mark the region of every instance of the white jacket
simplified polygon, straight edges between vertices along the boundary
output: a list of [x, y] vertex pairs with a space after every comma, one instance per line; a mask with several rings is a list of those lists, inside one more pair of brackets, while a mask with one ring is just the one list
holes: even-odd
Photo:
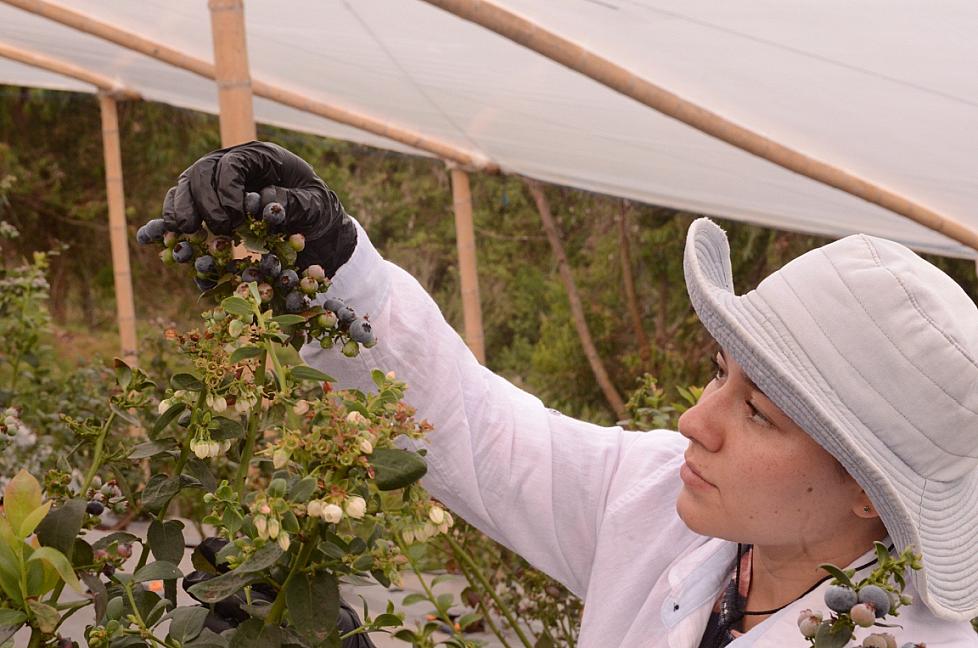
[[[313, 344], [303, 348], [303, 359], [337, 378], [339, 386], [373, 390], [370, 369], [392, 370], [409, 385], [405, 400], [435, 427], [427, 439], [429, 471], [422, 484], [457, 514], [559, 581], [587, 602], [578, 643], [580, 648], [647, 647], [697, 648], [717, 596], [729, 577], [737, 547], [731, 542], [699, 536], [685, 526], [674, 509], [681, 482], [678, 475], [687, 441], [671, 431], [627, 432], [618, 427], [605, 428], [561, 415], [479, 364], [422, 287], [405, 271], [382, 259], [358, 224], [358, 243], [352, 258], [336, 272], [329, 294], [346, 300], [360, 315], [368, 315], [379, 344], [351, 360]], [[978, 637], [968, 624], [937, 619], [922, 605], [912, 605], [896, 619], [905, 629], [897, 632], [899, 641], [925, 642], [929, 648], [978, 646]], [[821, 598], [828, 583], [770, 618], [730, 644], [736, 648], [781, 648], [808, 645], [796, 627], [798, 612], [806, 608], [826, 610]]]

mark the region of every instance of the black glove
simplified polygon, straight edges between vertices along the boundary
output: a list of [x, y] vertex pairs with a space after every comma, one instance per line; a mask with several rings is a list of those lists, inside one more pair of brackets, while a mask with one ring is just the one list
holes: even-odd
[[299, 254], [296, 262], [300, 269], [313, 264], [320, 264], [330, 277], [351, 256], [356, 244], [356, 231], [335, 193], [319, 178], [307, 162], [277, 144], [255, 141], [209, 153], [185, 170], [165, 197], [162, 216], [168, 230], [185, 233], [197, 232], [203, 221], [213, 234], [228, 235], [245, 220], [244, 199], [246, 192], [263, 192], [263, 199], [272, 194], [285, 209], [286, 219], [280, 230], [287, 233], [300, 233], [306, 238], [306, 246]]

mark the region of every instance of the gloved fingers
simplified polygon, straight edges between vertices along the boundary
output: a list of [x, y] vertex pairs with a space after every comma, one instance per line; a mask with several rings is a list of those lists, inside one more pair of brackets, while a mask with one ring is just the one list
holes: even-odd
[[165, 226], [168, 231], [178, 231], [179, 227], [176, 218], [174, 204], [174, 198], [177, 188], [176, 186], [172, 186], [167, 192], [164, 198], [161, 216], [164, 220]]
[[315, 240], [328, 233], [342, 216], [342, 207], [335, 193], [327, 188], [325, 184], [317, 177], [302, 187], [289, 189], [287, 193], [287, 202], [283, 203], [286, 213], [284, 228], [287, 233], [301, 233], [309, 240]]
[[213, 152], [201, 158], [182, 174], [181, 181], [186, 177], [188, 181], [186, 185], [190, 200], [188, 200], [178, 181], [178, 190], [174, 198], [177, 211], [186, 209], [188, 201], [196, 211], [198, 219], [202, 217], [212, 232], [216, 234], [230, 234], [233, 226], [218, 197], [215, 182], [215, 174], [217, 166], [225, 152], [222, 150]]
[[[299, 162], [305, 164], [301, 159], [280, 146], [264, 142], [250, 142], [231, 149], [222, 157], [215, 171], [215, 186], [219, 201], [236, 228], [244, 219], [244, 194], [249, 191], [258, 191], [268, 186], [279, 185], [286, 187], [301, 186], [306, 180], [301, 171], [297, 173], [296, 169], [301, 169]], [[315, 175], [309, 166], [306, 174]]]
[[178, 227], [177, 232], [192, 233], [200, 229], [202, 219], [202, 215], [195, 204], [193, 196], [191, 192], [189, 176], [184, 175], [179, 179], [173, 195], [173, 205], [174, 219]]

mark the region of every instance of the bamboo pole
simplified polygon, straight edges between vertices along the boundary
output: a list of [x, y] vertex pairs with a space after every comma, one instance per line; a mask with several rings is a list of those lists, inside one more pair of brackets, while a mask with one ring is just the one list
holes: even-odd
[[209, 0], [208, 5], [210, 11], [214, 54], [214, 70], [218, 93], [220, 127], [222, 146], [228, 147], [257, 139], [253, 108], [252, 87], [248, 58], [243, 4], [242, 0]]
[[131, 366], [136, 366], [138, 358], [134, 303], [129, 257], [120, 141], [116, 100], [107, 94], [99, 93], [101, 114], [103, 146], [105, 163], [105, 175], [108, 204], [110, 236], [117, 316], [120, 336], [122, 357]]
[[[499, 167], [481, 154], [467, 151], [448, 143], [370, 116], [303, 95], [272, 84], [252, 79], [252, 90], [255, 95], [398, 142], [468, 168], [498, 173]], [[0, 0], [10, 5], [135, 51], [209, 79], [215, 79], [215, 66], [208, 62], [162, 44], [47, 0]]]
[[595, 346], [587, 324], [581, 300], [576, 287], [569, 261], [563, 247], [556, 223], [553, 217], [542, 186], [538, 181], [528, 178], [524, 178], [540, 214], [543, 226], [557, 262], [559, 274], [569, 300], [573, 322], [581, 343], [583, 350], [598, 383], [606, 399], [619, 420], [625, 418], [625, 404], [606, 371], [604, 364]]
[[53, 58], [40, 53], [24, 49], [0, 41], [0, 56], [28, 65], [73, 78], [92, 85], [104, 92], [119, 99], [141, 99], [139, 93], [108, 77], [91, 71], [63, 60]]
[[466, 342], [480, 363], [485, 363], [484, 332], [483, 328], [477, 269], [476, 249], [469, 178], [467, 172], [449, 164], [451, 178], [462, 299], [465, 337]]
[[609, 60], [518, 15], [487, 0], [423, 0], [468, 21], [475, 23], [592, 79], [661, 113], [674, 118], [702, 132], [784, 168], [882, 207], [940, 233], [970, 248], [978, 249], [978, 231], [866, 179], [795, 150], [729, 120], [644, 79]]

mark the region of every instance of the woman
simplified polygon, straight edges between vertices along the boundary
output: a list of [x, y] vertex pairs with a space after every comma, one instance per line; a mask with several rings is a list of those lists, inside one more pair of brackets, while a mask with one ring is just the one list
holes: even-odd
[[716, 375], [698, 404], [682, 416], [678, 431], [635, 433], [566, 418], [479, 364], [417, 281], [383, 258], [307, 163], [274, 144], [251, 143], [207, 155], [186, 171], [163, 204], [168, 227], [193, 232], [203, 217], [213, 231], [224, 231], [242, 221], [243, 192], [274, 184], [288, 215], [287, 229], [307, 234], [303, 263], [321, 263], [334, 277], [330, 292], [369, 317], [380, 343], [351, 361], [311, 345], [302, 351], [308, 364], [326, 369], [344, 386], [371, 389], [370, 368], [393, 370], [409, 385], [407, 400], [436, 427], [427, 442], [429, 471], [423, 485], [464, 518], [587, 600], [579, 642], [581, 648], [617, 646], [802, 646], [796, 618], [803, 609], [825, 610], [823, 562], [872, 570], [874, 540], [922, 552], [924, 568], [913, 576], [907, 591], [917, 602], [900, 610], [898, 639], [936, 646], [978, 646], [969, 622], [978, 609], [978, 309], [951, 279], [898, 244], [866, 236], [851, 236], [799, 257], [742, 297], [734, 296], [725, 234], [705, 218], [690, 227], [685, 258], [687, 286], [695, 311], [719, 344]]

